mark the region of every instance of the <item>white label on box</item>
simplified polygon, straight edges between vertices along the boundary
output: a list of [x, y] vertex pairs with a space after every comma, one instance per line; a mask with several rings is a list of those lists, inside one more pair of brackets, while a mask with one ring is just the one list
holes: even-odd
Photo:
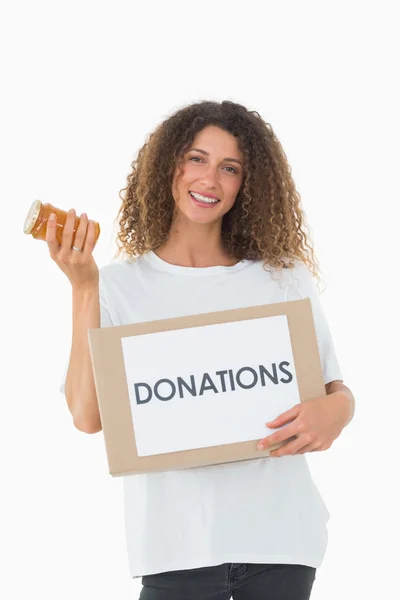
[[283, 315], [132, 336], [121, 339], [138, 456], [148, 456], [261, 439], [271, 433], [265, 424], [300, 402], [287, 317]]

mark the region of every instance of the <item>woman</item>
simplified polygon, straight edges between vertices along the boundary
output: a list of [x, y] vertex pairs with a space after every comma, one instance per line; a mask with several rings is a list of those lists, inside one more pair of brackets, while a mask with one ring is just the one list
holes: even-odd
[[323, 313], [312, 275], [318, 275], [313, 249], [302, 228], [304, 221], [299, 199], [284, 152], [270, 125], [264, 122], [258, 113], [231, 102], [203, 102], [184, 107], [160, 124], [149, 137], [132, 165], [119, 215], [118, 252], [125, 260], [102, 267], [100, 274], [93, 258], [94, 227], [85, 214], [73, 238], [74, 210], [68, 217], [60, 247], [55, 239], [56, 219], [49, 221], [47, 238], [50, 254], [71, 281], [73, 296], [73, 339], [65, 387], [66, 399], [76, 427], [89, 434], [102, 430], [87, 340], [88, 329], [311, 297], [327, 396], [316, 398], [291, 409], [267, 425], [271, 429], [287, 425], [265, 437], [261, 447], [296, 437], [266, 457], [239, 462], [170, 472], [133, 475], [124, 478], [126, 530], [131, 577], [142, 577], [141, 600], [208, 599], [265, 599], [309, 599], [317, 568], [321, 565], [326, 546], [326, 525], [329, 515], [311, 477], [304, 453], [328, 449], [351, 419], [354, 411], [354, 400], [350, 390], [343, 384], [329, 328]]

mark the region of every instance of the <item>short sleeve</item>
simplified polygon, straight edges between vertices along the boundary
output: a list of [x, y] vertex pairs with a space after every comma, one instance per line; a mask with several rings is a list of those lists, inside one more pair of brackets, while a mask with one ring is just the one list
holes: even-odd
[[[99, 295], [100, 305], [100, 327], [109, 327], [113, 326], [113, 324], [109, 309], [107, 304], [103, 281], [102, 276], [102, 272], [100, 269]], [[65, 365], [60, 387], [60, 393], [65, 395], [65, 383], [70, 360], [70, 354], [67, 361]]]
[[99, 291], [100, 309], [100, 328], [106, 327], [110, 327], [114, 325], [112, 320], [106, 295], [106, 291], [103, 279], [103, 272], [101, 268], [100, 271]]
[[316, 282], [312, 274], [304, 263], [297, 261], [291, 273], [291, 281], [287, 288], [287, 301], [300, 299], [308, 297], [311, 301], [318, 346], [325, 385], [333, 381], [338, 380], [343, 381], [342, 375], [338, 361], [331, 332], [321, 303]]

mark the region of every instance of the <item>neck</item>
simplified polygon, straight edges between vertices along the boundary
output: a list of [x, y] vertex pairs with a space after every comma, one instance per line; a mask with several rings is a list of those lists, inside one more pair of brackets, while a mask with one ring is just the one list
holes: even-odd
[[239, 261], [233, 257], [224, 249], [221, 234], [221, 222], [205, 224], [194, 223], [189, 221], [184, 223], [175, 220], [172, 224], [168, 238], [156, 251], [157, 256], [173, 265], [192, 267], [229, 266], [236, 264]]

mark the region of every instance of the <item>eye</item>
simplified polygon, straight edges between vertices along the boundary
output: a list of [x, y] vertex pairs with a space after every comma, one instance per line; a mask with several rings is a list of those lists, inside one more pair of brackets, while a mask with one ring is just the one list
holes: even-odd
[[[202, 158], [198, 156], [191, 156], [190, 158], [189, 156], [189, 161], [193, 161], [198, 162], [196, 161], [204, 162]], [[229, 170], [228, 172], [233, 174], [237, 174], [238, 172], [236, 168], [229, 166], [224, 167], [224, 168]]]

